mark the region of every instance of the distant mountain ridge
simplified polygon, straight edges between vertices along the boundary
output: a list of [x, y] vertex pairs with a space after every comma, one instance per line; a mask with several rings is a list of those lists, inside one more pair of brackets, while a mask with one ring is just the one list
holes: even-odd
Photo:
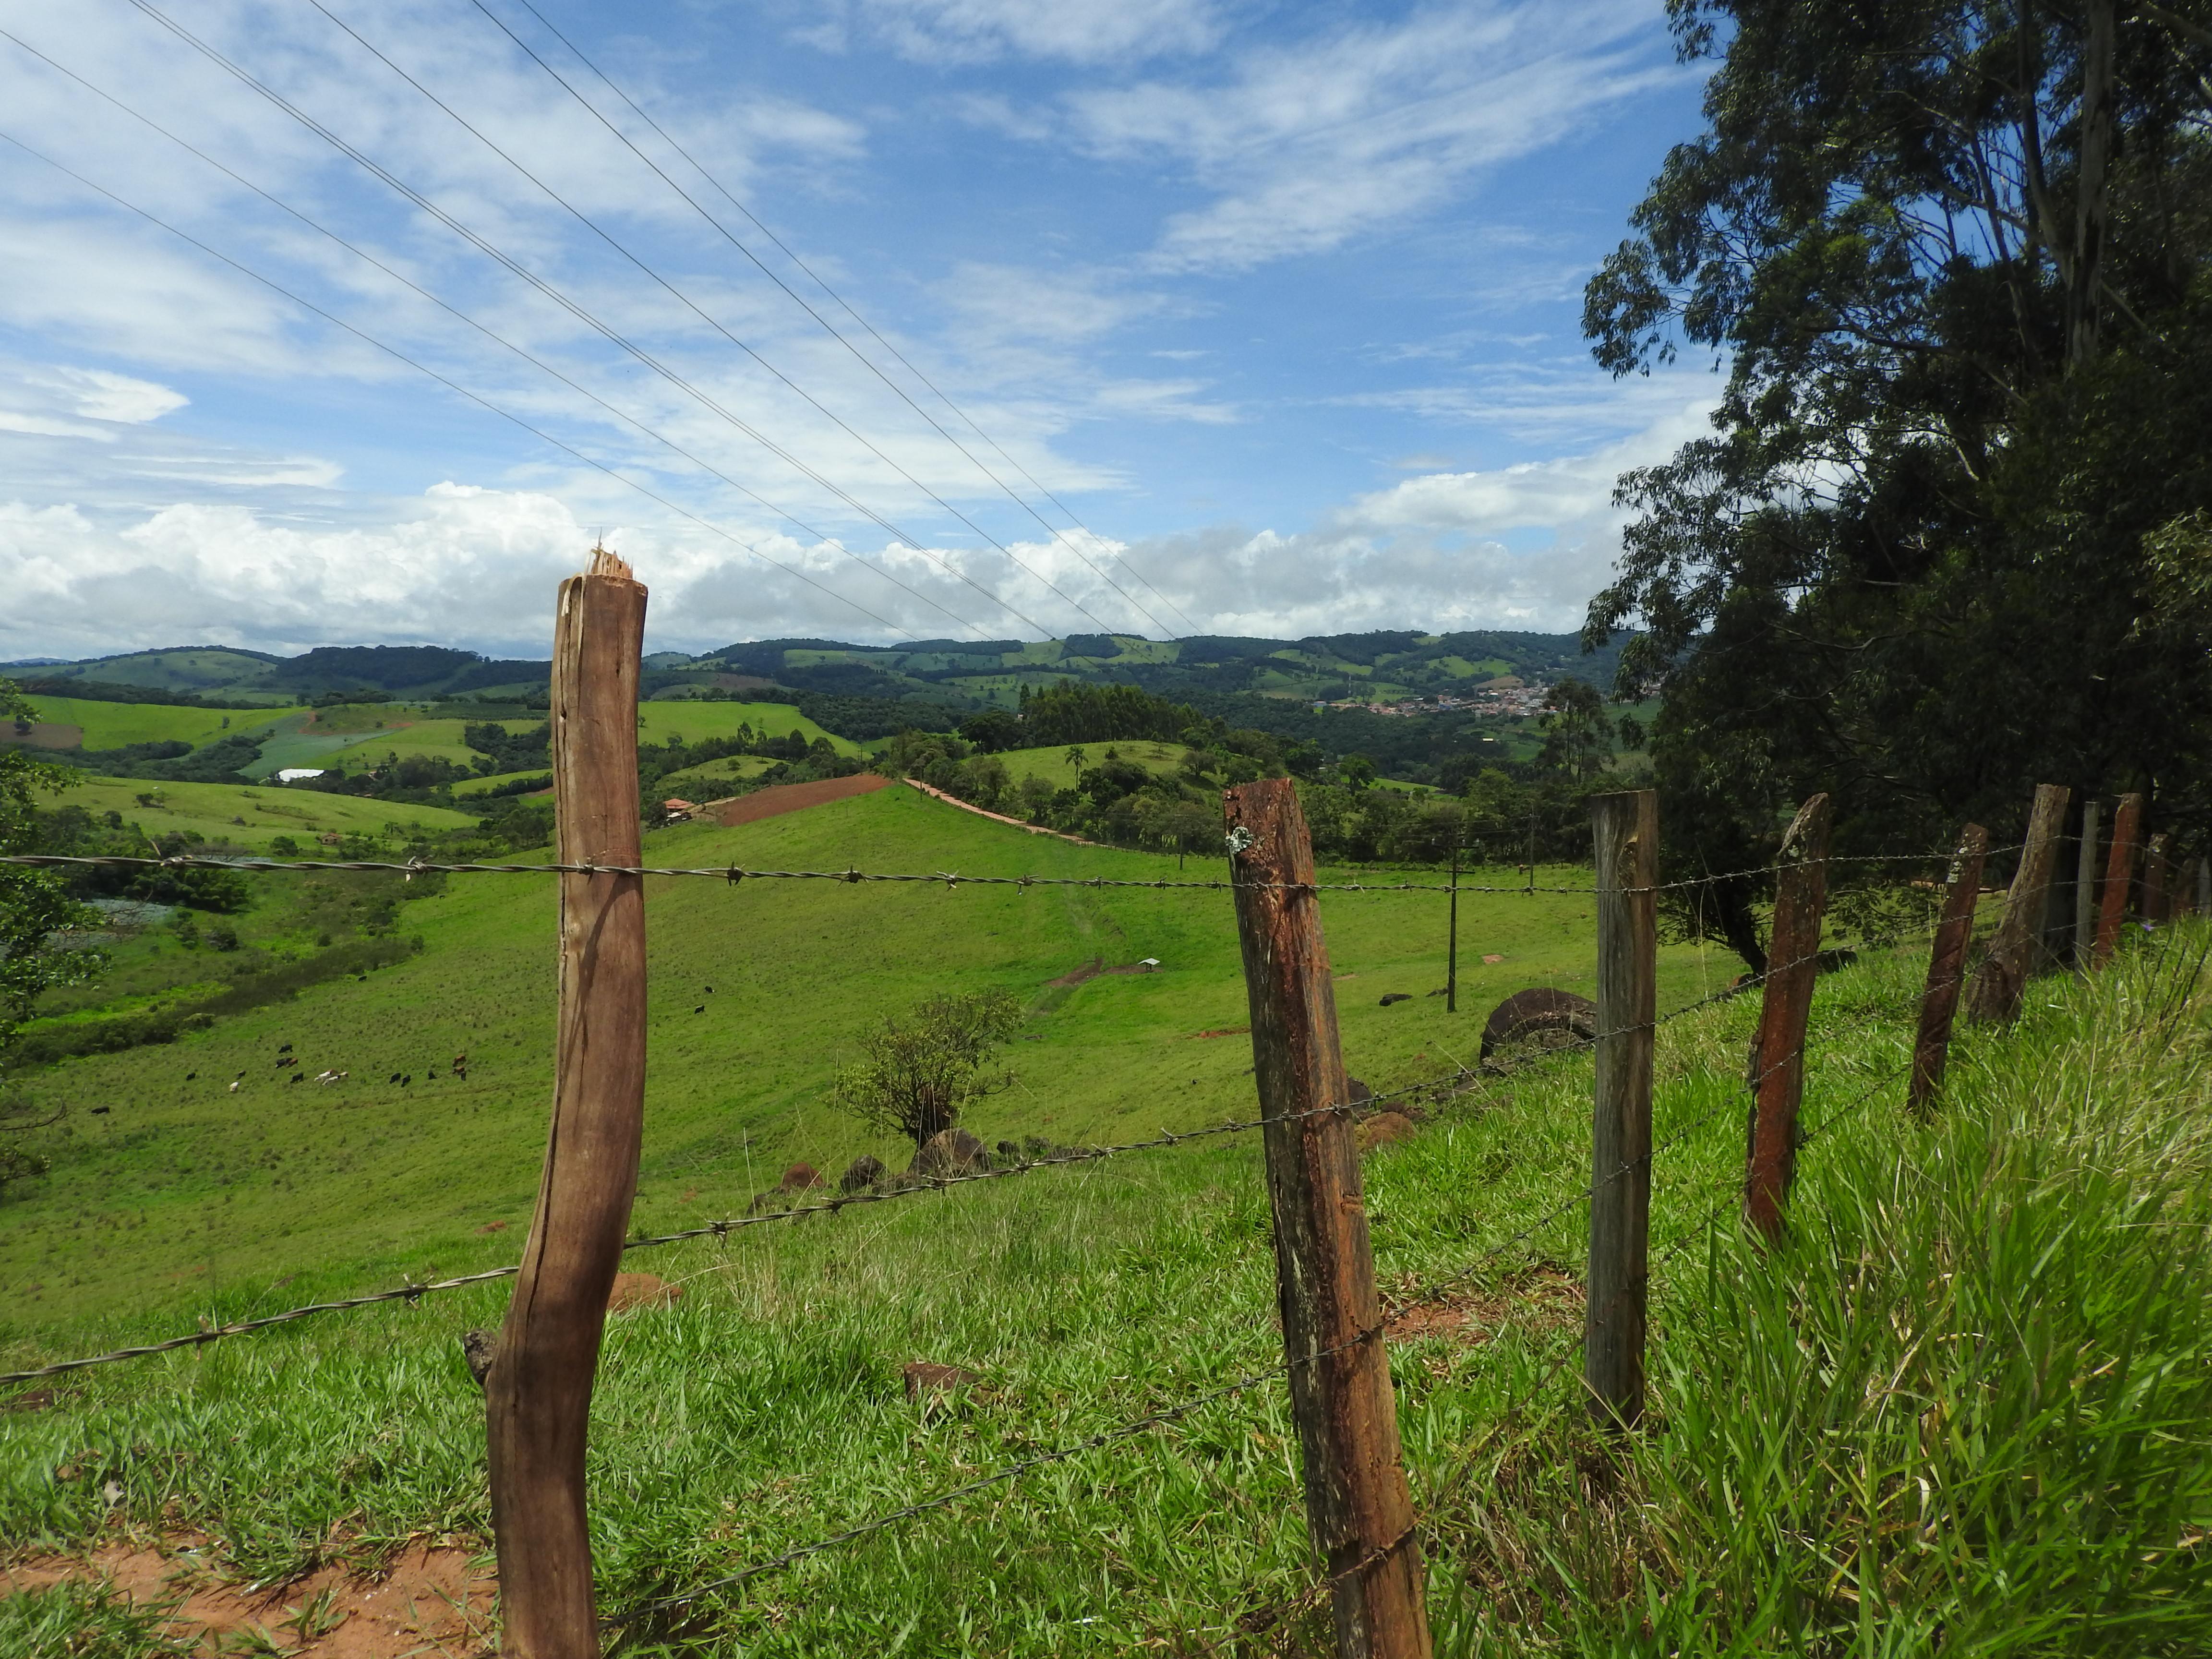
[[[929, 640], [901, 646], [869, 646], [811, 637], [742, 642], [695, 655], [665, 651], [647, 658], [647, 695], [684, 695], [679, 687], [735, 690], [773, 684], [823, 695], [936, 701], [966, 708], [1018, 704], [1021, 690], [1067, 678], [1131, 684], [1178, 700], [1252, 694], [1286, 701], [1388, 702], [1461, 691], [1508, 675], [1536, 684], [1577, 677], [1610, 690], [1620, 644], [1585, 654], [1577, 635], [1485, 629], [1432, 635], [1403, 629], [1290, 639], [1206, 635], [1160, 642], [1133, 635], [1081, 635], [1043, 641]], [[73, 679], [170, 691], [292, 699], [345, 691], [412, 697], [526, 694], [549, 684], [550, 662], [488, 658], [474, 652], [435, 646], [320, 647], [291, 658], [231, 647], [176, 647], [60, 663], [48, 658], [0, 665], [0, 675], [53, 682]]]

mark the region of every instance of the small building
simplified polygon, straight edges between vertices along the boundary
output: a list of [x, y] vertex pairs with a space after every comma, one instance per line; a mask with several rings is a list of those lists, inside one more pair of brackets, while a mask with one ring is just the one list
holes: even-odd
[[696, 804], [678, 798], [670, 798], [663, 801], [662, 807], [671, 818], [685, 818], [696, 812], [699, 809]]
[[281, 784], [289, 784], [324, 775], [326, 769], [313, 769], [294, 767], [279, 769], [274, 775], [275, 781]]

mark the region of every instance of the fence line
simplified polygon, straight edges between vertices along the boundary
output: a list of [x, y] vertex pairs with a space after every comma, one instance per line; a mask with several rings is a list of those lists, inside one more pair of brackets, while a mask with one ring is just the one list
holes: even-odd
[[[1167, 1131], [1141, 1140], [1071, 1149], [994, 1168], [930, 1177], [924, 1182], [884, 1191], [840, 1194], [836, 1199], [707, 1223], [696, 1227], [624, 1242], [624, 1254], [781, 1222], [1025, 1174], [1036, 1170], [1098, 1162], [1127, 1152], [1170, 1147], [1200, 1139], [1262, 1129], [1271, 1119], [1232, 1120], [1189, 1131]], [[0, 1375], [0, 1386], [11, 1386], [82, 1369], [195, 1346], [330, 1312], [344, 1311], [401, 1300], [412, 1304], [426, 1295], [514, 1277], [520, 1264], [299, 1307], [171, 1338]], [[1278, 1121], [1376, 1108], [1389, 1103], [1455, 1093], [1480, 1085], [1483, 1068], [1461, 1066], [1448, 1073], [1354, 1099], [1285, 1115]], [[1817, 957], [1784, 963], [1654, 1018], [1648, 1024], [1653, 1030], [1761, 986], [1768, 976]], [[1530, 1057], [1505, 1073], [1510, 1077], [1592, 1046], [1597, 1039], [1646, 1028], [1642, 1024], [1608, 1030]], [[1730, 1101], [1652, 1147], [1652, 1157], [1736, 1103]], [[1590, 1195], [1594, 1188], [1578, 1192], [1538, 1224], [1546, 1224]], [[1913, 944], [1924, 935], [1914, 934], [1902, 942]]]
[[[1240, 887], [1374, 894], [1408, 892], [1504, 896], [1545, 895], [1595, 897], [1595, 887], [1516, 884], [1505, 886], [1442, 883], [1246, 883], [1231, 880], [1138, 879], [1041, 876], [975, 876], [955, 872], [888, 872], [750, 869], [740, 866], [653, 866], [592, 863], [523, 863], [290, 860], [180, 855], [158, 857], [18, 854], [0, 856], [0, 866], [32, 868], [204, 869], [246, 873], [321, 872], [417, 874], [569, 874], [711, 878], [735, 885], [745, 880], [826, 881], [849, 884], [943, 884], [948, 890], [964, 885], [1230, 891]], [[1620, 890], [1627, 894], [1672, 891], [1753, 876], [1777, 873], [1780, 865], [1766, 866]], [[1829, 856], [1826, 864], [1948, 862], [1955, 848], [1929, 852]]]

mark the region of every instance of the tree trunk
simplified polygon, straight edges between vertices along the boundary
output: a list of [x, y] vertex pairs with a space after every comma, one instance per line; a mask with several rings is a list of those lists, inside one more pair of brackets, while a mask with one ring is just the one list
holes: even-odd
[[2076, 191], [2075, 252], [2067, 298], [2068, 360], [2069, 369], [2095, 359], [2099, 347], [2100, 281], [2110, 218], [2109, 164], [2114, 140], [2114, 61], [2117, 30], [2117, 0], [2087, 0], [2078, 121], [2079, 163]]

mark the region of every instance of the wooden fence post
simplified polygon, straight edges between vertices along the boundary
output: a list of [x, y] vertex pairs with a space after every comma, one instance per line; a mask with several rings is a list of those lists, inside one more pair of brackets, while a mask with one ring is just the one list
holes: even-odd
[[2162, 831], [2150, 836], [2145, 852], [2142, 880], [2142, 913], [2146, 921], [2162, 924], [2170, 919], [2169, 866], [2167, 854], [2171, 837]]
[[2104, 881], [2100, 920], [2093, 961], [2095, 967], [2104, 966], [2113, 954], [2128, 908], [2143, 805], [2143, 796], [2136, 792], [2121, 795], [2116, 808]]
[[1930, 1108], [1943, 1079], [1953, 1022], [1964, 975], [1965, 957], [1971, 939], [1988, 842], [1984, 827], [1969, 823], [1962, 830], [1930, 958], [1922, 1003], [1908, 1099], [1911, 1110], [1924, 1115]]
[[1431, 1650], [1423, 1598], [1421, 1560], [1401, 1449], [1351, 1113], [1348, 1094], [1309, 836], [1292, 782], [1269, 779], [1231, 788], [1224, 795], [1237, 914], [1249, 1006], [1291, 1399], [1299, 1432], [1310, 1535], [1333, 1582], [1336, 1644], [1340, 1659], [1425, 1659]]
[[[641, 1143], [645, 1066], [646, 965], [642, 880], [635, 875], [560, 875], [559, 994], [552, 1120], [536, 1212], [485, 1388], [491, 1504], [500, 1577], [502, 1654], [515, 1659], [598, 1659], [599, 1650], [586, 1512], [585, 1432], [605, 1313], [635, 1194]], [[616, 556], [596, 549], [591, 571], [562, 582], [559, 593], [550, 707], [558, 860], [566, 863], [636, 866], [640, 854], [635, 709], [647, 591]]]
[[1456, 960], [1458, 892], [1460, 872], [1460, 845], [1455, 830], [1451, 854], [1449, 908], [1448, 928], [1448, 957], [1446, 996], [1446, 1012], [1456, 1012]]
[[1794, 1177], [1798, 1112], [1803, 1085], [1803, 1048], [1816, 976], [1824, 910], [1831, 799], [1823, 793], [1807, 799], [1785, 833], [1781, 851], [1786, 864], [1778, 884], [1760, 1020], [1752, 1054], [1753, 1102], [1745, 1193], [1745, 1218], [1770, 1241], [1781, 1235], [1783, 1207]]
[[2075, 909], [2070, 960], [2076, 971], [2087, 975], [2094, 951], [2098, 911], [2096, 904], [2100, 804], [2090, 800], [2083, 804], [2075, 896]]
[[2039, 785], [2036, 790], [2028, 830], [2008, 896], [2006, 910], [1985, 957], [1975, 974], [1967, 993], [1967, 1018], [1973, 1023], [2008, 1020], [2017, 1012], [2024, 987], [2037, 964], [2047, 904], [2047, 893], [2070, 792], [2062, 786]]
[[1656, 791], [1599, 795], [1591, 803], [1596, 863], [1597, 981], [1591, 1200], [1586, 1294], [1585, 1377], [1590, 1411], [1601, 1427], [1632, 1428], [1640, 1418], [1644, 1395], [1653, 1062], [1655, 1045], [1658, 808]]

